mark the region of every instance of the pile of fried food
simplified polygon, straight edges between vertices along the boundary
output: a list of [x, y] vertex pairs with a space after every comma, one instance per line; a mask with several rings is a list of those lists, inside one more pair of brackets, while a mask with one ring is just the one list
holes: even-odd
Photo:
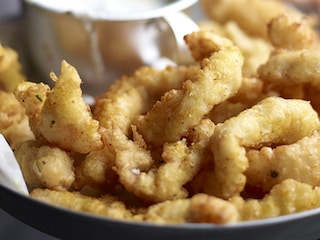
[[82, 97], [81, 80], [75, 68], [66, 62], [62, 61], [60, 77], [51, 72], [51, 77], [55, 84], [51, 89], [47, 84], [27, 81], [22, 73], [17, 53], [10, 48], [0, 47], [0, 78], [1, 84], [0, 99], [0, 131], [6, 138], [13, 150], [21, 168], [32, 197], [60, 206], [122, 220], [172, 224], [183, 223], [201, 223], [224, 224], [274, 217], [320, 207], [320, 123], [318, 114], [320, 110], [320, 43], [316, 30], [317, 19], [277, 0], [201, 0], [202, 5], [209, 19], [199, 23], [201, 30], [187, 35], [185, 40], [196, 62], [189, 66], [171, 66], [161, 71], [145, 66], [118, 80], [103, 94], [97, 97], [94, 105], [88, 106]]

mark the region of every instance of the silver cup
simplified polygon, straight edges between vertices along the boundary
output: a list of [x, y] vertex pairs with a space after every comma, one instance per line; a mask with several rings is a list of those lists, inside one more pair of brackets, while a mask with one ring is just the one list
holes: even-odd
[[[25, 0], [26, 35], [29, 53], [35, 67], [42, 82], [53, 83], [49, 78], [49, 72], [53, 71], [59, 75], [61, 61], [64, 59], [76, 67], [83, 82], [82, 88], [85, 93], [95, 95], [104, 92], [112, 82], [124, 74], [131, 74], [134, 70], [143, 65], [152, 65], [158, 67], [174, 63], [187, 64], [193, 61], [191, 56], [183, 40], [183, 36], [198, 29], [197, 25], [184, 11], [194, 4], [197, 0], [167, 0], [164, 5], [155, 9], [117, 14], [113, 13], [95, 16], [92, 14], [86, 15], [68, 11], [60, 11], [53, 8], [43, 0], [43, 4], [39, 4], [39, 1]], [[153, 1], [166, 1], [164, 0], [148, 0]]]

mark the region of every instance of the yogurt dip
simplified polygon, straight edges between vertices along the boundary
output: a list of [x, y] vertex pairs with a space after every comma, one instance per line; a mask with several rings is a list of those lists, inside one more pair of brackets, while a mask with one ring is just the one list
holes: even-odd
[[[163, 15], [163, 11], [171, 10], [175, 10], [176, 8], [183, 9], [181, 6], [185, 5], [186, 6], [190, 5], [196, 1], [194, 0], [189, 0], [185, 1], [177, 0], [108, 0], [67, 0], [69, 1], [61, 0], [25, 0], [27, 3], [36, 5], [58, 12], [67, 12], [79, 16], [97, 19], [105, 19], [124, 20], [128, 18], [132, 19], [136, 17], [141, 19], [141, 16], [149, 18], [153, 16], [158, 17], [159, 15]], [[176, 4], [176, 7], [171, 6]]]

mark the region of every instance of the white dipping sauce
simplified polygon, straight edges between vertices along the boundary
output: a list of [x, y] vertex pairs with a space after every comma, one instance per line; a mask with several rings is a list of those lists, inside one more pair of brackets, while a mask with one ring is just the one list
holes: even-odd
[[114, 15], [119, 15], [131, 13], [131, 14], [143, 12], [157, 9], [176, 1], [172, 0], [26, 0], [26, 2], [33, 3], [40, 6], [60, 12], [70, 12], [76, 15], [91, 17], [96, 18], [109, 18]]

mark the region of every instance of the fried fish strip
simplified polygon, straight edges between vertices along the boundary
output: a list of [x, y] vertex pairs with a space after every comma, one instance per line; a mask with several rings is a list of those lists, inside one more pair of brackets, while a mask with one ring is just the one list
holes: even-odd
[[223, 122], [231, 117], [235, 116], [246, 109], [251, 107], [260, 101], [267, 96], [263, 91], [263, 80], [256, 78], [248, 78], [244, 77], [240, 88], [236, 95], [214, 107], [211, 112], [207, 115], [215, 124]]
[[295, 50], [289, 50], [279, 49], [273, 52], [269, 59], [265, 64], [261, 65], [258, 71], [259, 77], [264, 81], [268, 83], [275, 85], [284, 87], [285, 86], [297, 84], [304, 84], [308, 83], [315, 87], [320, 88], [320, 84], [319, 65], [320, 57], [318, 52], [309, 49]]
[[182, 199], [167, 201], [161, 203], [155, 204], [148, 208], [147, 212], [143, 216], [143, 220], [162, 224], [166, 223], [186, 223], [190, 222], [195, 223], [201, 223], [224, 224], [230, 223], [237, 222], [239, 218], [239, 213], [237, 208], [231, 203], [227, 201], [204, 194], [197, 194], [188, 199]]
[[241, 193], [246, 183], [245, 171], [248, 167], [249, 163], [246, 153], [248, 148], [260, 148], [264, 146], [284, 144], [292, 144], [304, 137], [312, 134], [315, 130], [319, 128], [319, 119], [317, 113], [314, 111], [309, 102], [296, 99], [286, 100], [279, 97], [268, 97], [249, 109], [242, 112], [237, 116], [229, 119], [223, 123], [217, 125], [214, 133], [211, 139], [211, 149], [213, 153], [215, 166], [212, 182], [212, 193], [216, 196], [226, 199]]
[[38, 189], [33, 190], [30, 194], [31, 197], [50, 203], [54, 205], [78, 211], [80, 211], [100, 215], [100, 216], [111, 217], [115, 219], [130, 219], [132, 216], [131, 211], [127, 210], [125, 204], [117, 199], [116, 197], [110, 195], [106, 195], [99, 198], [90, 197], [82, 194], [78, 192], [64, 192], [46, 189]]
[[231, 201], [236, 205], [239, 210], [240, 218], [241, 221], [254, 220], [275, 217], [304, 211], [320, 207], [320, 201], [319, 203], [320, 193], [320, 187], [313, 187], [305, 183], [303, 183], [290, 179], [288, 179], [278, 184], [273, 187], [270, 193], [260, 200], [254, 199], [248, 200], [244, 200], [239, 198], [235, 198]]
[[[250, 35], [256, 37], [260, 37], [266, 39], [268, 38], [267, 33], [267, 23], [273, 18], [279, 15], [284, 14], [288, 15], [293, 19], [300, 19], [304, 14], [297, 9], [293, 8], [286, 4], [280, 1], [274, 0], [236, 0], [238, 1], [230, 0], [201, 0], [202, 8], [208, 17], [216, 21], [223, 24], [229, 21], [233, 21], [237, 22], [242, 29]], [[309, 24], [313, 24], [313, 19], [311, 19]]]
[[82, 97], [82, 92], [80, 86], [81, 80], [75, 68], [70, 65], [65, 61], [61, 62], [61, 73], [59, 79], [53, 72], [50, 77], [55, 81], [55, 85], [51, 91], [45, 84], [26, 83], [20, 84], [15, 94], [20, 101], [25, 107], [29, 117], [30, 125], [37, 139], [43, 142], [52, 144], [66, 150], [73, 151], [80, 153], [87, 153], [91, 151], [101, 149], [103, 145], [100, 132], [101, 129], [98, 121], [93, 119], [90, 107], [84, 101]]
[[177, 67], [168, 67], [163, 70], [157, 70], [151, 67], [142, 67], [135, 71], [132, 76], [124, 76], [118, 80], [100, 97], [98, 97], [93, 111], [94, 116], [102, 126], [108, 128], [110, 124], [115, 123], [128, 136], [132, 128], [130, 126], [137, 117], [142, 114], [145, 114], [158, 99], [168, 90], [181, 87], [182, 82], [194, 75], [199, 68], [196, 66], [187, 67], [183, 66], [179, 66]]
[[115, 152], [115, 158], [116, 171], [119, 176], [119, 180], [128, 191], [145, 200], [151, 202], [159, 202], [167, 200], [183, 198], [187, 197], [188, 193], [184, 186], [188, 182], [192, 179], [199, 170], [203, 162], [210, 156], [210, 152], [208, 148], [208, 142], [214, 130], [214, 124], [208, 119], [202, 121], [194, 130], [194, 141], [189, 148], [186, 140], [182, 140], [172, 143], [165, 144], [160, 159], [156, 159], [148, 150], [142, 147], [135, 141], [128, 139], [123, 132], [115, 126], [111, 129], [107, 129], [106, 133], [107, 141], [110, 145], [111, 151]]
[[17, 160], [23, 173], [25, 180], [30, 191], [35, 188], [40, 187], [46, 187], [50, 189], [61, 190], [68, 190], [71, 186], [75, 178], [73, 168], [73, 159], [64, 151], [58, 148], [54, 148], [47, 146], [43, 146], [39, 145], [36, 141], [30, 140], [24, 142], [20, 145], [16, 149], [14, 153]]
[[209, 113], [214, 106], [224, 101], [235, 94], [241, 86], [242, 80], [242, 73], [243, 57], [239, 49], [232, 42], [225, 38], [220, 37], [210, 32], [200, 31], [187, 35], [185, 39], [195, 59], [201, 62], [201, 68], [192, 79], [185, 81], [181, 89], [174, 89], [166, 93], [153, 107], [147, 114], [143, 116], [137, 124], [138, 131], [149, 145], [156, 147], [162, 146], [165, 143], [175, 142], [185, 137], [190, 129], [198, 124], [205, 115]]
[[100, 132], [99, 122], [92, 117], [91, 110], [82, 97], [82, 92], [80, 86], [81, 80], [75, 68], [70, 65], [65, 61], [62, 61], [61, 68], [61, 72], [59, 78], [53, 73], [51, 73], [51, 78], [55, 81], [55, 85], [48, 95], [41, 112], [42, 116], [42, 120], [39, 127], [41, 130], [43, 136], [51, 143], [56, 144], [62, 148], [74, 151], [80, 153], [87, 153], [94, 150], [101, 149], [103, 145]]
[[293, 144], [279, 146], [273, 149], [270, 147], [264, 147], [259, 150], [252, 150], [248, 151], [247, 156], [249, 160], [249, 167], [246, 171], [245, 174], [247, 178], [247, 184], [261, 188], [265, 192], [269, 192], [273, 186], [289, 178], [296, 180], [300, 182], [309, 184], [312, 186], [320, 186], [320, 181], [319, 177], [320, 169], [320, 164], [319, 160], [320, 156], [320, 133], [317, 131], [309, 136], [305, 137]]
[[[119, 130], [119, 134], [123, 137], [122, 140], [133, 137], [136, 145], [137, 149], [144, 148], [145, 142], [136, 131], [133, 131], [131, 126], [138, 117], [148, 111], [153, 104], [168, 90], [174, 88], [179, 88], [184, 81], [194, 75], [199, 66], [189, 66], [191, 67], [180, 66], [176, 67], [168, 67], [162, 70], [157, 70], [151, 67], [142, 67], [135, 71], [132, 76], [124, 76], [118, 80], [100, 97], [98, 97], [93, 111], [95, 119], [99, 120], [100, 125], [108, 129], [115, 128]], [[92, 185], [109, 186], [118, 180], [111, 170], [115, 167], [115, 156], [111, 155], [116, 153], [115, 147], [119, 145], [119, 141], [112, 142], [116, 139], [112, 134], [109, 134], [109, 138], [105, 141], [113, 145], [109, 153], [107, 149], [91, 152], [81, 165], [77, 169], [77, 179], [76, 183], [78, 187], [82, 185], [87, 181]], [[123, 168], [129, 167], [128, 172], [132, 173], [140, 167], [136, 160], [133, 160], [133, 165], [138, 164], [131, 169], [130, 164]], [[147, 165], [152, 166], [153, 160], [146, 152], [147, 158], [151, 161]], [[128, 158], [132, 159], [132, 155], [128, 153]], [[103, 169], [107, 170], [108, 177], [104, 175], [107, 173]], [[124, 144], [129, 148], [129, 144]], [[106, 179], [107, 183], [103, 183]], [[120, 148], [119, 151], [124, 150]]]
[[88, 186], [98, 191], [104, 192], [108, 191], [108, 192], [112, 191], [115, 186], [119, 183], [118, 176], [114, 170], [115, 164], [115, 160], [113, 154], [105, 148], [104, 149], [93, 151], [86, 155], [84, 159], [80, 163], [80, 164], [75, 167], [75, 171], [76, 177], [75, 181], [73, 184], [73, 188], [80, 191], [84, 188]]
[[273, 47], [268, 40], [256, 37], [252, 37], [248, 35], [245, 31], [241, 29], [237, 23], [233, 21], [229, 21], [224, 24], [220, 24], [214, 21], [210, 20], [206, 20], [199, 23], [201, 30], [209, 31], [213, 31], [221, 36], [225, 37], [231, 40], [234, 44], [238, 46], [242, 53], [244, 57], [243, 72], [243, 77], [251, 77], [256, 75], [256, 72], [259, 66], [267, 61], [268, 58]]
[[29, 139], [34, 139], [34, 136], [30, 129], [27, 115], [24, 108], [15, 97], [13, 93], [5, 92], [0, 90], [0, 133], [3, 134], [6, 139], [10, 145], [13, 149], [22, 142]]
[[20, 83], [15, 90], [14, 94], [16, 98], [24, 108], [29, 122], [30, 127], [37, 140], [41, 142], [46, 142], [42, 135], [42, 134], [39, 128], [39, 125], [41, 121], [41, 111], [47, 96], [48, 92], [50, 91], [50, 87], [47, 85], [42, 83], [36, 84], [38, 83], [31, 82], [25, 81], [27, 82]]
[[319, 49], [319, 39], [318, 34], [314, 28], [309, 24], [308, 20], [304, 16], [300, 19], [291, 19], [285, 15], [280, 15], [272, 19], [268, 23], [267, 27], [268, 37], [273, 46], [277, 48], [282, 48], [294, 50], [309, 49]]
[[0, 44], [0, 89], [5, 91], [8, 92], [13, 92], [18, 84], [24, 82], [26, 79], [22, 72], [22, 67], [19, 61], [17, 52], [14, 50], [8, 47], [4, 47], [4, 46]]

